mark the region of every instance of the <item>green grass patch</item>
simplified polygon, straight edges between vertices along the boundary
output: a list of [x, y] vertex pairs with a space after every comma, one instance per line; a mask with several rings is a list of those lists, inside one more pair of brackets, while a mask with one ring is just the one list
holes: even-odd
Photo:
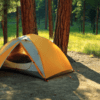
[[48, 39], [49, 39], [49, 31], [47, 30], [39, 30], [38, 33], [39, 36], [44, 37]]
[[83, 53], [90, 54], [91, 55], [92, 54], [96, 56], [100, 57], [100, 45], [97, 43], [87, 43], [84, 48], [83, 51]]
[[89, 35], [89, 33], [84, 35], [79, 33], [70, 33], [69, 39], [68, 50], [68, 51], [72, 51], [81, 52], [88, 54], [92, 54], [96, 56], [99, 56], [100, 58], [100, 44], [99, 43], [100, 39], [100, 35], [94, 35], [90, 33]]

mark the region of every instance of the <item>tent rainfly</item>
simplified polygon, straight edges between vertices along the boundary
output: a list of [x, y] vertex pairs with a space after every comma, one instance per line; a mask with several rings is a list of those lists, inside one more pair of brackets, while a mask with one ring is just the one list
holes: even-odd
[[2, 67], [5, 66], [9, 68], [14, 69], [23, 70], [34, 75], [38, 75], [36, 76], [40, 77], [44, 79], [47, 79], [58, 74], [65, 72], [72, 72], [73, 70], [73, 69], [70, 63], [65, 55], [58, 46], [57, 46], [53, 43], [47, 39], [34, 34], [29, 34], [17, 38], [5, 44], [0, 50], [0, 68], [4, 68]]

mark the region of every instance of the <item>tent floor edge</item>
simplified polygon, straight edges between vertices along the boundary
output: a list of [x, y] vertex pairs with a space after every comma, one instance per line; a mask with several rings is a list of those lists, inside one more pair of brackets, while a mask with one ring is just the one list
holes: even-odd
[[49, 80], [44, 78], [44, 81], [47, 82], [49, 82], [47, 81]]
[[[15, 73], [28, 76], [34, 77], [42, 80], [43, 82], [44, 78], [42, 77], [40, 77], [34, 74], [31, 74], [31, 72], [26, 70], [16, 69], [11, 68], [4, 66], [1, 68], [0, 67], [0, 71], [8, 72]], [[41, 75], [40, 74], [40, 76], [41, 76]]]
[[75, 71], [72, 69], [70, 70], [64, 71], [60, 73], [59, 73], [47, 78], [46, 80], [48, 80], [58, 78], [64, 76], [73, 72]]

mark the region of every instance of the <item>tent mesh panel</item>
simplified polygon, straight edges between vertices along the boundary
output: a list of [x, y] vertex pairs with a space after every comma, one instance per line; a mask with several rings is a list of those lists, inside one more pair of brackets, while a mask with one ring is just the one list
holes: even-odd
[[16, 46], [16, 47], [10, 54], [7, 58], [7, 60], [12, 61], [10, 62], [21, 63], [26, 63], [31, 62], [31, 61], [27, 54], [21, 45], [20, 44]]

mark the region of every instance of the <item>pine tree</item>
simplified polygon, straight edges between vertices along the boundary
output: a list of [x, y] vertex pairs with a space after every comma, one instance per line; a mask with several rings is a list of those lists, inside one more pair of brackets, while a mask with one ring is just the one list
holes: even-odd
[[16, 30], [17, 28], [16, 33], [16, 37], [19, 37], [19, 9], [17, 5], [16, 10], [16, 21], [17, 19], [16, 26]]
[[4, 1], [4, 44], [8, 43], [7, 42], [7, 2], [9, 1], [5, 0]]
[[35, 0], [21, 0], [21, 9], [22, 21], [23, 35], [33, 33], [34, 34], [38, 34], [37, 27], [36, 18], [35, 5]]
[[49, 37], [53, 37], [53, 29], [52, 16], [52, 0], [48, 0], [48, 9], [49, 21]]
[[59, 46], [64, 53], [65, 55], [67, 52], [68, 42], [69, 38], [70, 24], [70, 19], [71, 13], [72, 9], [71, 11], [72, 4], [72, 0], [59, 0], [58, 5], [57, 14], [56, 29], [55, 30], [54, 43]]

